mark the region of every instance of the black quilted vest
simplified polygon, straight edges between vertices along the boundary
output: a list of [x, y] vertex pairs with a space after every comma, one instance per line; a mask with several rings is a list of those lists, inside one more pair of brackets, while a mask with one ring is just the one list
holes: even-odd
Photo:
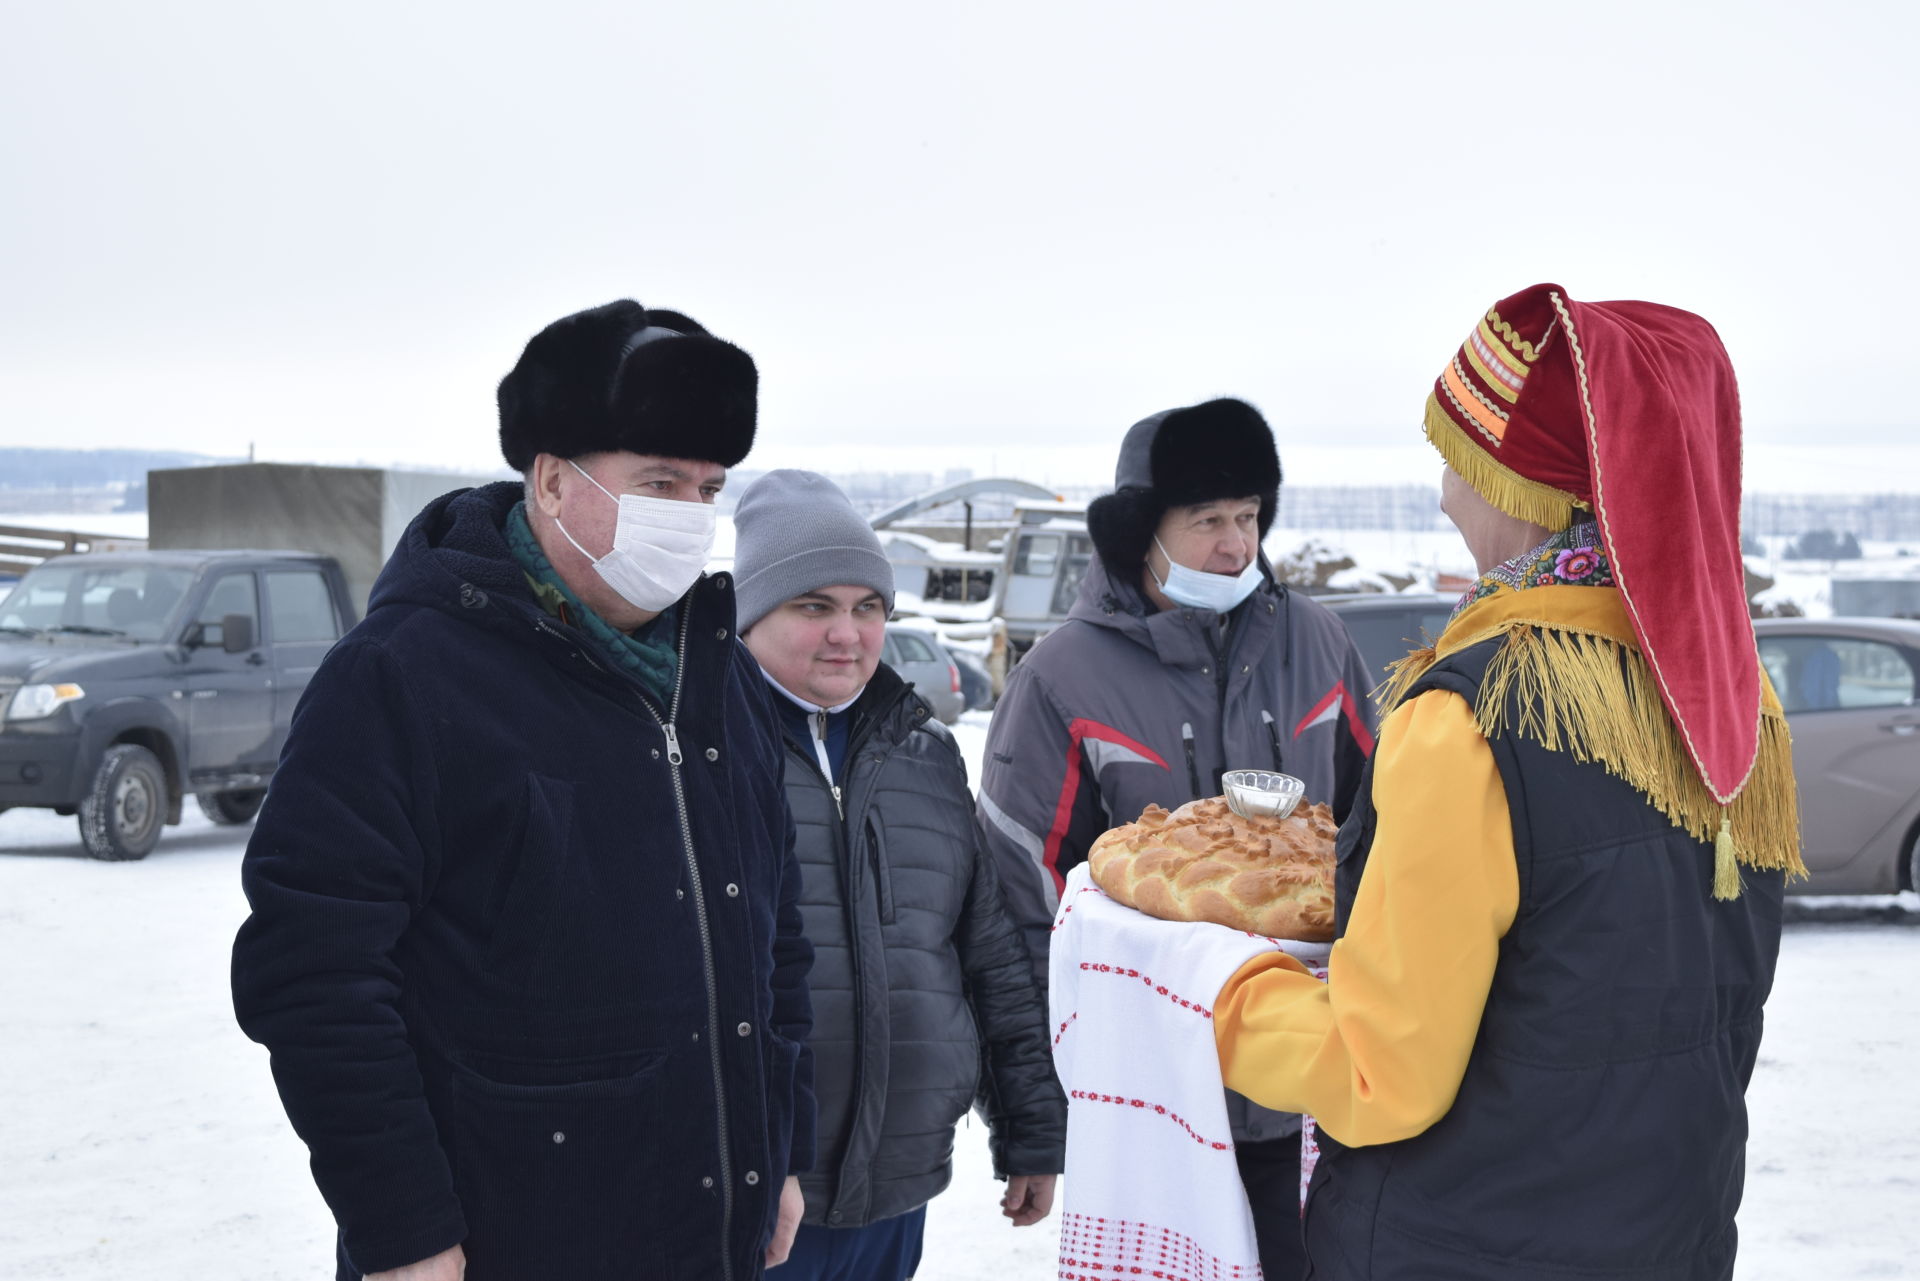
[[[1730, 903], [1711, 898], [1713, 850], [1676, 827], [1637, 792], [1596, 765], [1504, 734], [1491, 742], [1511, 811], [1519, 888], [1519, 911], [1504, 940], [1469, 1065], [1451, 1110], [1425, 1133], [1401, 1142], [1349, 1149], [1325, 1136], [1304, 1226], [1316, 1281], [1536, 1281], [1540, 1278], [1722, 1281], [1732, 1275], [1747, 1133], [1744, 1092], [1754, 1066], [1778, 950], [1783, 875], [1743, 869], [1743, 892]], [[1370, 773], [1340, 838], [1336, 912], [1342, 933], [1368, 858], [1375, 821]], [[1496, 638], [1443, 658], [1409, 691], [1453, 690], [1471, 702], [1502, 639]]]

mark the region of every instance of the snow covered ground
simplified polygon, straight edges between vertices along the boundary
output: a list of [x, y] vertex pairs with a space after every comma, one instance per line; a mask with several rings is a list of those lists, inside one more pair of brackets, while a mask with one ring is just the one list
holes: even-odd
[[[330, 1276], [331, 1223], [307, 1176], [304, 1150], [285, 1125], [262, 1052], [234, 1028], [227, 996], [228, 947], [245, 910], [237, 873], [247, 830], [217, 828], [191, 812], [145, 862], [104, 865], [82, 856], [73, 821], [30, 810], [0, 814], [0, 1278], [273, 1280]], [[1740, 1281], [1802, 1281], [1920, 1274], [1920, 902], [1911, 895], [1834, 913], [1842, 922], [1789, 925], [1761, 1064], [1751, 1093], [1753, 1120]], [[1052, 1222], [1016, 1231], [999, 1218], [982, 1129], [976, 1121], [960, 1131], [955, 1186], [931, 1208], [925, 1281], [1010, 1281], [1054, 1276]], [[956, 728], [976, 764], [987, 719], [974, 713]]]
[[1788, 559], [1784, 554], [1788, 538], [1770, 538], [1760, 540], [1767, 554], [1746, 558], [1751, 570], [1774, 580], [1774, 585], [1755, 596], [1758, 602], [1776, 608], [1790, 602], [1811, 618], [1829, 618], [1835, 614], [1833, 586], [1835, 580], [1908, 580], [1920, 578], [1920, 557], [1914, 542], [1861, 541], [1859, 558], [1833, 561]]

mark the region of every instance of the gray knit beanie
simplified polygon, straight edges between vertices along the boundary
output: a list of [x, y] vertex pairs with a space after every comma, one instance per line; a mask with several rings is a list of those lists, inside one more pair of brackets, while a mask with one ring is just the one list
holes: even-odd
[[736, 507], [735, 591], [738, 630], [744, 632], [779, 605], [807, 592], [834, 585], [866, 585], [882, 595], [889, 615], [894, 609], [895, 574], [872, 527], [855, 512], [845, 494], [823, 475], [803, 470], [785, 469], [768, 472], [747, 488]]

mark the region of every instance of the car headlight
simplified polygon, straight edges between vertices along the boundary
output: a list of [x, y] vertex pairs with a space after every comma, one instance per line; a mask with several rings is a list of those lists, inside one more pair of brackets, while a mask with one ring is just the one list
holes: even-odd
[[61, 683], [57, 684], [28, 684], [19, 688], [7, 704], [5, 719], [9, 721], [24, 721], [44, 718], [50, 715], [63, 705], [84, 698], [84, 690], [79, 684]]

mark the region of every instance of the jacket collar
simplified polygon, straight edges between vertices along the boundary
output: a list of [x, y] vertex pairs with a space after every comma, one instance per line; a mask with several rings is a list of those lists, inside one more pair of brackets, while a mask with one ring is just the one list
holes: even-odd
[[879, 734], [896, 744], [931, 716], [931, 707], [914, 692], [912, 687], [886, 664], [882, 663], [876, 669], [875, 675], [848, 712], [853, 717], [850, 742], [857, 745], [872, 735]]
[[836, 705], [824, 707], [789, 690], [762, 667], [761, 676], [774, 692], [790, 704], [808, 714], [816, 714], [823, 710], [830, 715], [837, 715], [846, 711], [854, 705], [865, 691], [865, 686], [854, 698]]
[[[871, 738], [877, 736], [890, 745], [896, 745], [931, 716], [931, 707], [913, 691], [911, 686], [887, 665], [882, 662], [862, 692], [843, 712], [849, 717], [849, 755], [855, 752]], [[770, 681], [776, 698], [786, 692]], [[794, 742], [795, 749], [806, 748], [805, 744]]]
[[[608, 672], [585, 633], [550, 617], [535, 597], [504, 533], [508, 514], [523, 498], [523, 487], [517, 482], [504, 482], [453, 492], [432, 501], [411, 522], [372, 589], [368, 613], [393, 605], [436, 608], [472, 625], [505, 632], [583, 679], [605, 681], [611, 689], [632, 689], [636, 684], [630, 676]], [[683, 673], [687, 693], [717, 690], [732, 659], [734, 612], [732, 575], [723, 573], [702, 576], [675, 607], [679, 631], [688, 638]]]

